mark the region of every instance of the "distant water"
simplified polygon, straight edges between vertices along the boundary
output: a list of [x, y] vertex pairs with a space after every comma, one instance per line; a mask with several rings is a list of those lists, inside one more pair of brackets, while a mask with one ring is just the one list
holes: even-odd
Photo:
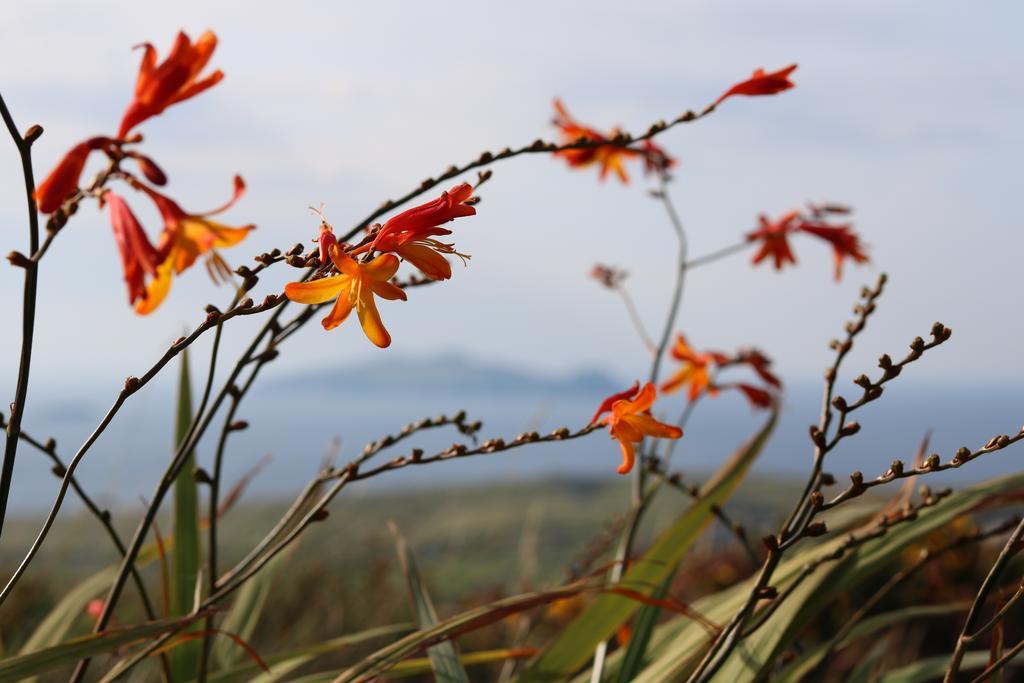
[[[248, 490], [251, 497], [290, 497], [315, 474], [334, 437], [342, 439], [340, 463], [357, 456], [366, 442], [399, 430], [407, 422], [443, 412], [467, 410], [470, 420], [483, 420], [482, 438], [513, 438], [524, 430], [548, 431], [559, 426], [583, 427], [601, 398], [619, 383], [595, 372], [551, 382], [509, 373], [486, 376], [486, 369], [477, 368], [452, 387], [436, 381], [403, 383], [398, 372], [371, 391], [361, 391], [365, 378], [342, 374], [309, 388], [298, 398], [299, 381], [270, 380], [251, 393], [238, 416], [251, 422], [250, 429], [231, 437], [225, 475], [230, 482], [268, 453], [273, 459]], [[879, 401], [855, 415], [863, 430], [835, 454], [827, 468], [841, 479], [854, 469], [869, 476], [883, 472], [894, 457], [911, 461], [924, 432], [933, 429], [932, 450], [948, 457], [959, 445], [979, 446], [998, 433], [1014, 433], [1024, 420], [1024, 387], [923, 386], [897, 382]], [[89, 454], [79, 470], [81, 481], [96, 497], [113, 506], [141, 506], [140, 498], [148, 498], [171, 450], [172, 432], [171, 395], [160, 396], [156, 387], [144, 400], [131, 402]], [[589, 477], [605, 473], [612, 478], [619, 461], [618, 449], [605, 433], [597, 433], [585, 438], [395, 472], [353, 488], [353, 493], [381, 487], [436, 486], [519, 479]], [[725, 395], [698, 406], [675, 457], [674, 467], [706, 475], [756, 428], [765, 415], [753, 411], [737, 396]], [[762, 475], [792, 477], [806, 471], [811, 457], [806, 428], [817, 420], [821, 387], [804, 383], [787, 389], [781, 422], [754, 471]], [[62, 456], [67, 460], [107, 407], [99, 401], [64, 395], [59, 401], [40, 390], [25, 427], [37, 437], [56, 436]], [[13, 504], [16, 511], [27, 512], [49, 507], [58, 484], [43, 456], [27, 446], [19, 454]], [[1023, 467], [1024, 448], [1014, 447], [944, 476], [943, 482], [954, 486]], [[408, 453], [412, 445], [432, 453], [463, 437], [448, 427], [428, 431], [378, 456], [382, 459]], [[209, 465], [215, 434], [209, 434], [199, 448], [200, 464]], [[660, 403], [666, 413], [678, 414], [682, 403], [677, 399]], [[69, 510], [77, 505], [71, 494], [68, 500]]]

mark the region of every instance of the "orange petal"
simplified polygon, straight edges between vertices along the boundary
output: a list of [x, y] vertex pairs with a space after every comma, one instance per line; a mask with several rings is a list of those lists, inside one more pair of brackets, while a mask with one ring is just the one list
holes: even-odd
[[678, 439], [683, 435], [683, 431], [677, 427], [660, 422], [649, 415], [640, 414], [626, 416], [621, 418], [644, 435], [662, 438]]
[[322, 321], [322, 325], [325, 330], [331, 330], [341, 325], [348, 317], [354, 305], [348, 291], [343, 291], [338, 297], [331, 311]]
[[339, 246], [336, 244], [329, 246], [329, 254], [334, 264], [341, 273], [347, 276], [355, 278], [361, 277], [361, 272], [360, 265]]
[[387, 348], [391, 342], [391, 338], [381, 320], [371, 289], [367, 288], [360, 293], [358, 310], [357, 311], [359, 319], [365, 334], [375, 345], [381, 348]]
[[625, 440], [620, 440], [620, 446], [623, 459], [621, 464], [616, 471], [620, 474], [628, 474], [632, 469], [635, 462], [635, 450], [632, 442]]
[[440, 254], [426, 246], [411, 243], [402, 246], [397, 249], [398, 254], [418, 269], [427, 277], [433, 280], [445, 280], [450, 278], [452, 274], [451, 267], [447, 260]]
[[324, 303], [338, 296], [351, 282], [351, 278], [345, 275], [339, 275], [306, 282], [297, 282], [285, 284], [285, 295], [293, 302], [304, 304], [319, 304]]
[[369, 263], [362, 266], [363, 272], [371, 278], [381, 281], [388, 281], [397, 271], [400, 264], [399, 260], [394, 254], [386, 253], [378, 256]]
[[157, 276], [147, 285], [145, 296], [136, 303], [135, 310], [137, 314], [146, 315], [155, 310], [167, 296], [171, 285], [173, 268], [173, 263], [168, 259], [157, 268]]
[[387, 282], [370, 279], [364, 284], [371, 289], [374, 294], [384, 299], [391, 300], [407, 300], [407, 294], [403, 289], [389, 282]]

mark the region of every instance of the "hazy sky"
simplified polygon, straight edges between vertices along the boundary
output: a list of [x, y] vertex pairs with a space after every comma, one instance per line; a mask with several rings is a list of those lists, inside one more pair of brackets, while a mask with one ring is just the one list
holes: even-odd
[[[749, 266], [749, 253], [692, 273], [680, 323], [698, 346], [728, 348], [756, 341], [792, 380], [818, 375], [830, 356], [825, 342], [838, 333], [860, 286], [886, 269], [892, 285], [857, 363], [903, 346], [939, 318], [955, 330], [954, 342], [929, 362], [926, 375], [938, 381], [1011, 380], [1021, 371], [1020, 260], [1024, 245], [1020, 217], [1024, 53], [1018, 36], [1024, 10], [1019, 3], [631, 2], [404, 3], [96, 2], [12, 2], [0, 27], [0, 87], [20, 126], [40, 122], [47, 130], [34, 149], [41, 177], [67, 148], [88, 135], [113, 132], [132, 91], [139, 55], [131, 46], [150, 40], [165, 54], [179, 26], [196, 35], [209, 26], [222, 38], [212, 64], [227, 72], [223, 84], [143, 125], [149, 151], [171, 176], [168, 191], [187, 208], [204, 209], [224, 201], [234, 172], [246, 176], [251, 193], [225, 218], [259, 225], [249, 241], [224, 255], [236, 266], [261, 250], [314, 238], [317, 222], [305, 207], [324, 201], [328, 216], [342, 231], [384, 200], [482, 152], [551, 136], [551, 98], [560, 95], [579, 118], [604, 128], [617, 123], [640, 133], [651, 122], [704, 104], [755, 68], [799, 63], [795, 90], [773, 98], [735, 98], [706, 120], [670, 131], [659, 141], [681, 161], [672, 193], [686, 222], [694, 256], [733, 243], [763, 211], [775, 216], [808, 200], [851, 203], [874, 263], [832, 283], [830, 251], [822, 244], [796, 240], [799, 268], [781, 273]], [[413, 292], [408, 302], [383, 302], [381, 312], [395, 340], [390, 352], [408, 355], [451, 348], [539, 369], [601, 366], [623, 377], [643, 374], [644, 355], [617, 300], [585, 277], [596, 260], [627, 268], [631, 290], [650, 325], [660, 324], [672, 273], [673, 235], [638, 168], [628, 188], [536, 155], [496, 164], [477, 216], [457, 222], [456, 244], [474, 258], [447, 283]], [[89, 204], [61, 236], [42, 266], [36, 372], [50, 391], [85, 378], [112, 395], [125, 375], [142, 373], [182, 329], [199, 322], [206, 302], [226, 303], [230, 292], [214, 288], [199, 267], [177, 281], [166, 304], [153, 316], [139, 319], [129, 310], [107, 218]], [[353, 321], [327, 335], [315, 324], [292, 340], [279, 369], [349, 361], [377, 354]], [[14, 146], [0, 143], [0, 215], [4, 251], [25, 248], [24, 210]], [[19, 321], [21, 275], [5, 265], [0, 270], [0, 320]], [[13, 387], [18, 324], [12, 322], [0, 339], [0, 380]], [[258, 292], [274, 291], [296, 270], [280, 266]], [[246, 341], [251, 324], [228, 328], [229, 353]], [[135, 201], [153, 236], [160, 225], [147, 207]]]

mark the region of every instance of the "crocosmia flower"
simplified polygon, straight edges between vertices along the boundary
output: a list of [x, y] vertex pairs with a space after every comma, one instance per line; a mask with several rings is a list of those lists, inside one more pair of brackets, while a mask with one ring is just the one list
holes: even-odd
[[[648, 139], [640, 150], [610, 143], [584, 148], [560, 150], [554, 154], [564, 159], [571, 167], [582, 168], [594, 165], [599, 166], [599, 179], [604, 180], [610, 171], [614, 173], [624, 185], [629, 182], [629, 177], [623, 164], [625, 160], [640, 156], [644, 158], [646, 170], [661, 173], [676, 163], [668, 154]], [[582, 140], [600, 143], [607, 142], [621, 133], [615, 128], [608, 137], [593, 128], [577, 122], [559, 99], [555, 99], [554, 104], [556, 115], [553, 122], [560, 130], [563, 144], [569, 144]]]
[[288, 283], [285, 288], [285, 295], [292, 301], [304, 304], [322, 304], [336, 298], [334, 306], [322, 322], [324, 330], [330, 330], [344, 323], [354, 307], [366, 336], [378, 347], [387, 348], [392, 340], [381, 320], [374, 297], [390, 300], [406, 300], [406, 294], [401, 288], [389, 282], [399, 268], [399, 258], [389, 253], [379, 255], [369, 263], [358, 262], [335, 245], [330, 248], [330, 257], [340, 274], [306, 282]]
[[693, 400], [705, 390], [712, 396], [717, 394], [717, 387], [711, 382], [710, 367], [723, 364], [729, 360], [724, 354], [717, 352], [698, 352], [691, 348], [684, 335], [679, 333], [670, 355], [681, 364], [675, 374], [661, 386], [661, 390], [665, 393], [672, 393], [687, 386], [689, 387], [688, 396], [689, 400]]
[[773, 95], [795, 87], [795, 85], [789, 78], [798, 65], [794, 64], [769, 74], [760, 68], [755, 71], [750, 78], [734, 85], [722, 94], [709, 108], [713, 108], [729, 97], [736, 95], [754, 96]]
[[762, 214], [759, 218], [760, 228], [747, 234], [746, 239], [752, 242], [760, 242], [760, 246], [752, 260], [752, 264], [758, 264], [769, 257], [773, 259], [775, 270], [780, 270], [788, 263], [796, 264], [796, 260], [788, 242], [788, 237], [798, 229], [801, 216], [799, 210], [787, 214], [774, 223]]
[[45, 214], [53, 213], [78, 190], [79, 181], [90, 153], [113, 142], [110, 138], [100, 136], [91, 138], [80, 143], [69, 150], [44, 181], [37, 186], [34, 194], [39, 211]]
[[[653, 384], [648, 382], [640, 389], [638, 383], [628, 390], [611, 396], [604, 400], [590, 424], [602, 422], [610, 427], [610, 435], [619, 442], [623, 460], [617, 471], [621, 474], [629, 473], [634, 465], [636, 457], [635, 448], [647, 436], [661, 438], [677, 439], [683, 436], [683, 432], [680, 428], [660, 422], [649, 413], [656, 397], [656, 390]], [[607, 411], [610, 415], [601, 417]]]
[[467, 203], [474, 191], [469, 183], [462, 183], [445, 192], [435, 200], [402, 212], [385, 222], [376, 233], [372, 243], [359, 251], [373, 250], [383, 252], [393, 252], [416, 267], [427, 277], [434, 280], [445, 280], [451, 277], [451, 268], [444, 254], [456, 255], [464, 260], [469, 256], [455, 251], [454, 245], [438, 241], [435, 236], [449, 235], [453, 231], [438, 226], [460, 217], [475, 215], [475, 207]]
[[[675, 374], [663, 384], [661, 390], [667, 394], [689, 386], [688, 398], [691, 402], [702, 395], [717, 396], [720, 390], [734, 389], [739, 390], [754, 408], [765, 408], [770, 406], [774, 400], [773, 390], [781, 389], [781, 382], [769, 369], [771, 362], [764, 354], [755, 349], [743, 349], [731, 356], [717, 351], [696, 352], [688, 343], [684, 335], [679, 334], [671, 352], [672, 357], [681, 364]], [[749, 366], [770, 388], [762, 388], [746, 383], [734, 383], [720, 384], [715, 382], [712, 372], [735, 366]]]
[[219, 69], [200, 79], [200, 74], [209, 61], [217, 45], [216, 34], [207, 30], [193, 43], [183, 31], [178, 34], [174, 44], [166, 59], [158, 65], [156, 49], [149, 43], [141, 45], [144, 51], [137, 80], [134, 98], [124, 113], [117, 137], [123, 138], [136, 126], [149, 118], [161, 114], [167, 107], [197, 95], [221, 81], [224, 75]]
[[833, 249], [835, 268], [835, 281], [841, 280], [844, 259], [848, 258], [856, 263], [864, 263], [868, 261], [868, 257], [858, 236], [849, 225], [832, 226], [822, 223], [806, 221], [800, 224], [799, 229], [803, 232], [813, 235], [830, 243]]
[[208, 218], [229, 209], [244, 193], [245, 185], [241, 177], [236, 176], [234, 194], [226, 204], [210, 212], [201, 214], [189, 214], [171, 199], [145, 186], [137, 186], [151, 197], [162, 215], [165, 225], [157, 251], [160, 256], [160, 264], [157, 269], [157, 275], [147, 288], [145, 297], [136, 304], [136, 313], [149, 314], [163, 301], [169, 291], [173, 275], [180, 274], [193, 265], [199, 256], [219, 248], [231, 247], [242, 241], [255, 226], [229, 227]]
[[145, 276], [156, 277], [159, 258], [157, 251], [152, 245], [140, 223], [125, 201], [118, 195], [108, 190], [102, 195], [109, 211], [111, 224], [120, 255], [128, 291], [129, 303], [133, 305], [146, 297]]

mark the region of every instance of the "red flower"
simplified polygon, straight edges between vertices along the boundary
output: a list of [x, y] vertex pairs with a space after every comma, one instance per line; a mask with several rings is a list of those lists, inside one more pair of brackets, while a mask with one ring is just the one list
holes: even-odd
[[178, 35], [168, 57], [157, 66], [157, 52], [149, 42], [142, 45], [144, 52], [137, 80], [134, 99], [125, 111], [118, 134], [118, 138], [124, 138], [130, 130], [144, 121], [163, 112], [167, 107], [192, 97], [213, 86], [224, 78], [220, 69], [199, 80], [199, 75], [208, 62], [217, 45], [216, 34], [207, 30], [193, 44], [183, 30]]
[[91, 138], [80, 143], [69, 150], [44, 181], [37, 186], [34, 194], [39, 211], [46, 214], [53, 213], [78, 190], [78, 183], [88, 157], [91, 152], [113, 142], [110, 138], [100, 136]]
[[683, 432], [680, 428], [660, 422], [650, 415], [650, 409], [656, 397], [655, 386], [649, 382], [639, 389], [639, 381], [631, 389], [612, 395], [603, 401], [591, 423], [595, 423], [604, 412], [612, 412], [603, 421], [609, 425], [611, 437], [619, 441], [623, 460], [617, 471], [621, 474], [626, 474], [631, 470], [635, 462], [635, 446], [643, 441], [644, 436], [677, 439], [683, 436]]
[[823, 223], [805, 222], [799, 225], [800, 230], [825, 240], [832, 245], [835, 264], [835, 278], [838, 282], [841, 278], [844, 258], [848, 258], [857, 263], [864, 263], [868, 261], [868, 257], [864, 251], [864, 247], [856, 233], [853, 232], [850, 225], [832, 226]]
[[744, 364], [749, 365], [760, 378], [768, 384], [776, 388], [781, 388], [782, 384], [778, 377], [769, 370], [772, 361], [760, 351], [756, 349], [742, 349], [735, 357], [734, 362], [737, 364]]
[[713, 108], [729, 97], [736, 95], [756, 96], [767, 95], [773, 95], [795, 87], [794, 83], [788, 79], [790, 75], [798, 66], [794, 64], [769, 74], [762, 69], [757, 69], [750, 78], [734, 85], [721, 95], [709, 108]]
[[719, 386], [723, 389], [732, 388], [740, 390], [745, 396], [750, 403], [752, 407], [760, 409], [770, 408], [774, 401], [773, 395], [767, 391], [749, 384], [740, 383]]
[[761, 245], [751, 262], [756, 265], [768, 257], [772, 256], [776, 270], [781, 270], [786, 263], [796, 264], [796, 260], [788, 243], [788, 236], [798, 229], [798, 223], [801, 217], [798, 210], [787, 214], [777, 221], [773, 223], [764, 215], [759, 216], [760, 228], [745, 235], [748, 241], [761, 241]]
[[617, 289], [622, 283], [628, 275], [625, 271], [614, 267], [601, 264], [596, 264], [590, 272], [590, 277], [596, 280], [603, 286], [609, 289]]
[[121, 258], [130, 304], [146, 297], [145, 276], [156, 277], [159, 258], [156, 249], [152, 246], [141, 225], [125, 201], [113, 192], [108, 191], [103, 194], [103, 200], [109, 208], [111, 224]]
[[393, 252], [411, 263], [430, 279], [443, 280], [451, 277], [451, 267], [443, 254], [453, 254], [465, 260], [469, 256], [455, 251], [454, 245], [441, 242], [432, 238], [442, 235], [449, 235], [453, 231], [438, 226], [460, 217], [475, 215], [476, 209], [469, 202], [474, 188], [469, 183], [462, 183], [443, 193], [439, 198], [427, 203], [407, 210], [386, 221], [380, 228], [371, 244], [351, 253], [356, 254], [370, 249], [383, 252]]

